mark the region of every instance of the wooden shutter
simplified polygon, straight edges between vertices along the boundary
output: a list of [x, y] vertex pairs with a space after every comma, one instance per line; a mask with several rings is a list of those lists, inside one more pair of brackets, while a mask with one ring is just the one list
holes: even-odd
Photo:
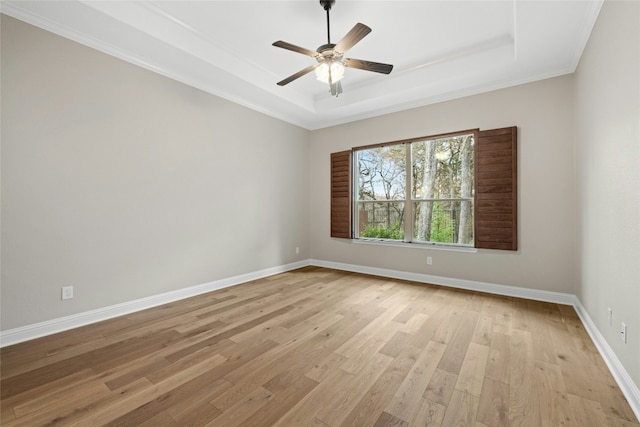
[[517, 251], [517, 127], [504, 128], [477, 132], [475, 148], [475, 172], [474, 231], [476, 248], [512, 250]]
[[345, 238], [352, 239], [351, 224], [351, 150], [331, 154], [331, 212], [330, 216], [331, 220], [331, 237]]

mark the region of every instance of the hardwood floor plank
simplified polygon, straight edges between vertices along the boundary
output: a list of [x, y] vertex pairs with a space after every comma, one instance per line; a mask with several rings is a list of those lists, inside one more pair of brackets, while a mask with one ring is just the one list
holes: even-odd
[[155, 384], [181, 372], [185, 369], [196, 364], [207, 361], [212, 368], [221, 364], [227, 361], [227, 357], [225, 357], [220, 354], [224, 349], [214, 347], [205, 347], [193, 353], [186, 357], [162, 367], [158, 367], [152, 371], [148, 371], [145, 377], [151, 382]]
[[294, 326], [293, 326], [288, 329], [280, 329], [273, 334], [273, 340], [282, 344], [296, 340], [301, 340], [314, 335], [320, 330], [323, 330], [336, 323], [341, 321], [344, 317], [343, 315], [337, 314], [327, 310], [308, 318]]
[[202, 348], [216, 344], [239, 333], [252, 328], [254, 326], [272, 318], [279, 316], [293, 309], [293, 306], [287, 306], [268, 313], [241, 324], [218, 333], [208, 339], [201, 341], [168, 356], [167, 359], [174, 362]]
[[492, 329], [493, 317], [488, 315], [481, 315], [478, 320], [471, 341], [477, 344], [489, 346], [491, 342], [491, 333]]
[[403, 310], [404, 306], [400, 305], [396, 305], [389, 308], [371, 322], [354, 336], [337, 349], [336, 353], [340, 354], [349, 358], [355, 355], [360, 347], [367, 341], [373, 337], [382, 329], [386, 328], [388, 324], [392, 321], [393, 317]]
[[117, 393], [112, 392], [107, 394], [98, 389], [98, 393], [88, 395], [80, 395], [70, 392], [65, 392], [62, 396], [68, 399], [60, 405], [46, 407], [19, 419], [12, 423], [2, 419], [2, 425], [11, 426], [27, 426], [62, 425], [66, 426], [71, 425], [83, 425], [83, 421], [94, 414], [98, 412], [99, 408], [124, 400], [148, 388], [151, 384], [145, 379], [141, 379], [118, 390]]
[[258, 411], [248, 418], [241, 424], [245, 427], [258, 426], [268, 426], [272, 425], [285, 415], [290, 409], [314, 389], [319, 383], [303, 376], [298, 376], [294, 382], [287, 382], [285, 387], [274, 385], [272, 381], [264, 385], [264, 388], [274, 393], [275, 397]]
[[[62, 349], [53, 349], [50, 351], [35, 353], [29, 352], [24, 359], [20, 361], [16, 360], [10, 361], [10, 358], [2, 356], [0, 362], [2, 366], [1, 374], [3, 379], [34, 370], [60, 361], [69, 359], [83, 354], [105, 345], [106, 340], [101, 335], [96, 333], [100, 337], [91, 336], [80, 344], [66, 346]], [[21, 343], [8, 348], [19, 347], [27, 344]], [[29, 360], [29, 356], [34, 356], [34, 359]]]
[[395, 358], [398, 355], [410, 336], [410, 334], [402, 331], [397, 331], [385, 344], [379, 351], [381, 353]]
[[[487, 426], [501, 427], [504, 426], [510, 426], [509, 415], [509, 385], [492, 379], [487, 377], [483, 384], [479, 400], [479, 406], [477, 416], [477, 422], [481, 423]], [[561, 424], [553, 424], [558, 426]]]
[[140, 427], [179, 427], [182, 425], [177, 422], [169, 415], [165, 412], [161, 412], [149, 420], [148, 420], [137, 425]]
[[[189, 414], [193, 413], [210, 412], [212, 411], [218, 415], [221, 413], [209, 403], [233, 385], [225, 379], [222, 378], [212, 381], [207, 380], [203, 385], [196, 390], [193, 390], [189, 398], [178, 402], [165, 410], [175, 421], [187, 423], [192, 418]], [[199, 417], [194, 418], [199, 420]]]
[[[296, 331], [289, 331], [288, 340], [276, 340], [280, 345], [267, 352], [258, 356], [248, 363], [226, 375], [227, 379], [235, 384], [239, 383], [250, 375], [255, 378], [255, 372], [261, 369], [268, 369], [270, 374], [276, 375], [273, 364], [278, 364], [282, 359], [287, 358], [301, 346], [309, 344], [309, 347], [324, 344], [331, 337], [335, 337], [338, 332], [347, 333], [351, 330], [354, 333], [367, 323], [364, 321], [354, 322], [339, 315], [335, 315], [321, 319], [315, 319], [317, 322], [308, 323], [302, 328]], [[344, 328], [348, 321], [350, 328]]]
[[532, 335], [534, 358], [536, 360], [557, 364], [557, 354], [549, 329], [549, 318], [548, 311], [542, 310], [535, 312], [530, 312], [529, 315], [531, 326], [536, 331]]
[[415, 364], [407, 375], [394, 396], [387, 406], [385, 412], [396, 417], [408, 422], [411, 420], [430, 381], [447, 348], [444, 344], [433, 341], [431, 341], [417, 359]]
[[412, 420], [409, 424], [410, 427], [438, 427], [442, 425], [446, 411], [446, 407], [423, 397], [419, 409]]
[[129, 384], [141, 378], [143, 378], [171, 365], [171, 363], [164, 358], [146, 360], [132, 369], [112, 379], [108, 380], [105, 379], [105, 384], [113, 391]]
[[204, 426], [213, 421], [221, 415], [220, 411], [212, 405], [205, 401], [201, 401], [189, 409], [190, 410], [173, 417], [175, 419], [179, 426]]
[[494, 313], [493, 324], [493, 333], [499, 333], [507, 335], [510, 335], [513, 328], [513, 315], [511, 311], [505, 309], [501, 312]]
[[510, 381], [509, 418], [512, 426], [537, 426], [542, 425], [540, 413], [537, 385], [535, 381], [534, 366], [531, 332], [519, 329], [514, 329], [511, 336], [510, 359], [509, 369], [510, 371]]
[[600, 384], [600, 391], [599, 402], [604, 413], [609, 417], [629, 421], [636, 421], [635, 416], [630, 406], [617, 386], [608, 384]]
[[[445, 299], [428, 315], [427, 321], [423, 327], [412, 334], [407, 341], [406, 344], [414, 347], [423, 348], [431, 341], [438, 341], [442, 342], [442, 340], [436, 338], [436, 334], [441, 328], [444, 329], [446, 325], [450, 325], [452, 322], [450, 317], [453, 315], [452, 311], [452, 307], [447, 304]], [[434, 296], [430, 301], [435, 306], [440, 300]], [[457, 311], [455, 316], [458, 316]]]
[[345, 362], [340, 365], [340, 369], [348, 373], [357, 374], [367, 363], [371, 358], [375, 356], [384, 345], [390, 340], [392, 335], [395, 333], [395, 329], [387, 328], [384, 329], [361, 345], [353, 355], [345, 360]]
[[328, 374], [339, 367], [343, 363], [347, 360], [347, 358], [332, 351], [327, 357], [320, 362], [314, 365], [310, 370], [305, 373], [305, 376], [309, 378], [318, 382], [322, 381], [326, 378]]
[[489, 355], [485, 372], [486, 377], [506, 384], [510, 384], [510, 369], [507, 368], [510, 366], [510, 337], [500, 332], [493, 331], [491, 335], [491, 341], [489, 349]]
[[222, 414], [212, 421], [206, 424], [206, 426], [218, 426], [233, 427], [241, 425], [244, 425], [244, 421], [264, 406], [271, 400], [274, 398], [274, 394], [267, 390], [260, 387], [246, 397], [228, 410], [223, 412]]
[[294, 406], [281, 418], [273, 426], [284, 427], [303, 425], [310, 425], [315, 417], [316, 413], [327, 406], [329, 402], [333, 400], [337, 391], [346, 389], [349, 384], [353, 382], [355, 375], [347, 373], [338, 369], [334, 371], [322, 382], [309, 393]]
[[368, 426], [374, 424], [387, 405], [391, 400], [402, 383], [420, 356], [422, 349], [406, 345], [399, 353], [378, 379], [347, 416], [341, 425], [345, 427], [356, 426]]
[[455, 374], [459, 373], [474, 331], [479, 315], [477, 312], [463, 312], [460, 316], [460, 320], [453, 329], [452, 339], [440, 341], [448, 344], [444, 355], [439, 366], [439, 368]]
[[30, 400], [19, 405], [15, 405], [13, 408], [16, 419], [22, 418], [28, 415], [55, 407], [60, 408], [60, 412], [65, 411], [66, 407], [70, 402], [73, 405], [77, 404], [78, 400], [76, 400], [72, 403], [66, 398], [66, 394], [72, 392], [80, 398], [90, 402], [106, 396], [112, 391], [102, 382], [94, 376], [94, 377], [72, 384], [73, 389], [65, 388]]
[[142, 357], [150, 352], [168, 345], [179, 338], [179, 334], [174, 331], [169, 331], [137, 339], [129, 339], [98, 350], [93, 350], [66, 360], [42, 367], [26, 373], [3, 379], [1, 385], [1, 400], [27, 390], [70, 375], [77, 371], [90, 366], [96, 372], [102, 372], [118, 364]]
[[512, 315], [512, 327], [519, 330], [524, 331], [531, 331], [530, 318], [528, 304], [527, 300], [519, 298], [514, 298], [512, 301], [513, 308]]
[[447, 406], [449, 402], [457, 381], [458, 376], [449, 372], [440, 369], [436, 369], [423, 395], [423, 397], [432, 402], [439, 404], [443, 406]]
[[[444, 344], [448, 344], [452, 341], [454, 336], [460, 335], [460, 341], [463, 341], [465, 337], [469, 337], [469, 342], [473, 329], [473, 325], [469, 323], [466, 324], [463, 332], [459, 332], [464, 328], [459, 327], [463, 319], [463, 311], [456, 307], [450, 304], [447, 306], [443, 307], [444, 314], [444, 318], [439, 322], [439, 326], [435, 330], [431, 339], [431, 340], [443, 343]], [[421, 343], [423, 347], [427, 343]], [[472, 331], [468, 331], [470, 327]]]
[[464, 425], [479, 427], [514, 426], [640, 426], [630, 407], [572, 307], [309, 266], [2, 349], [0, 353], [0, 423], [4, 426], [130, 426], [314, 426], [318, 427]]
[[406, 306], [404, 310], [399, 313], [392, 320], [392, 321], [400, 323], [405, 324], [416, 314], [417, 314], [416, 308], [412, 305], [411, 304]]
[[445, 426], [471, 426], [475, 423], [479, 402], [477, 397], [456, 389], [453, 393], [452, 397], [446, 410], [442, 425]]
[[[172, 376], [156, 384], [149, 383], [150, 386], [126, 400], [115, 402], [102, 408], [94, 414], [86, 418], [87, 425], [103, 425], [123, 416], [122, 420], [127, 420], [132, 417], [138, 420], [155, 415], [166, 407], [179, 403], [179, 397], [188, 398], [197, 390], [203, 387], [208, 383], [216, 381], [223, 377], [225, 373], [246, 362], [257, 355], [263, 353], [276, 344], [272, 342], [262, 342], [255, 344], [252, 348], [240, 349], [236, 356], [228, 359], [225, 363], [212, 367], [207, 359], [193, 366], [186, 368], [178, 375]], [[167, 404], [167, 400], [172, 404]]]
[[333, 390], [333, 399], [331, 400], [315, 414], [315, 418], [320, 420], [331, 426], [340, 425], [362, 398], [365, 394], [373, 385], [387, 368], [393, 359], [391, 357], [378, 353], [368, 361], [348, 385], [340, 390], [336, 389]]
[[0, 407], [0, 421], [7, 421], [15, 417], [14, 408], [25, 402], [31, 402], [39, 398], [55, 393], [61, 393], [61, 390], [67, 390], [77, 384], [94, 377], [95, 373], [90, 369], [86, 368], [67, 376], [28, 390], [24, 392], [2, 400]]
[[582, 427], [596, 427], [609, 425], [605, 415], [598, 403], [572, 394], [568, 394], [568, 398], [572, 409], [576, 424]]
[[283, 352], [278, 354], [274, 351], [270, 355], [269, 360], [256, 358], [245, 366], [228, 373], [225, 378], [234, 383], [233, 388], [227, 391], [214, 402], [215, 406], [224, 410], [234, 404], [247, 393], [259, 385], [265, 383], [279, 374], [284, 372], [290, 379], [302, 375], [318, 362], [319, 362], [325, 353], [331, 351], [342, 344], [368, 323], [364, 320], [352, 322], [347, 319], [342, 320], [323, 330], [319, 330], [307, 340], [292, 341], [287, 349], [283, 348]]
[[471, 342], [468, 347], [456, 382], [455, 388], [473, 395], [479, 397], [482, 389], [489, 350], [487, 346], [478, 344]]
[[576, 426], [568, 398], [568, 394], [564, 382], [561, 371], [559, 366], [552, 363], [536, 360], [535, 363], [535, 379], [537, 386], [542, 423], [546, 425], [567, 426]]
[[385, 412], [383, 412], [378, 419], [374, 425], [374, 427], [404, 427], [409, 426], [407, 422]]

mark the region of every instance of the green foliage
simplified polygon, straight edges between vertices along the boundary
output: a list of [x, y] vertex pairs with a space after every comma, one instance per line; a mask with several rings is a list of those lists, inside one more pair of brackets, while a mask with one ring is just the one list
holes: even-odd
[[396, 222], [389, 228], [382, 226], [376, 226], [370, 225], [366, 226], [362, 233], [362, 237], [376, 238], [398, 240], [404, 240], [404, 233], [401, 227], [400, 222]]
[[451, 223], [449, 216], [443, 211], [441, 203], [434, 203], [432, 214], [431, 233], [431, 242], [452, 243], [453, 233], [454, 228]]

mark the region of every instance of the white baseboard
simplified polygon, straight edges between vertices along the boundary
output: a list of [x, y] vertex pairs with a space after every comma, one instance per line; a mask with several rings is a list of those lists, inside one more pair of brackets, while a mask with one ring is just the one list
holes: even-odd
[[455, 288], [528, 299], [562, 304], [567, 305], [573, 305], [576, 297], [572, 294], [503, 285], [460, 279], [394, 270], [333, 262], [311, 259], [310, 264], [316, 266], [392, 278], [445, 286]]
[[584, 326], [599, 352], [603, 358], [612, 375], [624, 394], [637, 419], [640, 420], [640, 390], [634, 382], [604, 337], [599, 330], [578, 298], [576, 296], [574, 307]]
[[386, 269], [311, 259], [310, 265], [398, 279], [407, 280], [469, 290], [542, 301], [573, 306], [591, 338], [630, 405], [636, 417], [640, 420], [640, 390], [634, 382], [620, 361], [594, 323], [578, 298], [572, 294], [561, 293], [480, 282]]
[[285, 272], [309, 265], [309, 260], [297, 262], [265, 269], [186, 288], [105, 307], [12, 329], [0, 332], [0, 348], [41, 337], [76, 328], [120, 316], [202, 294]]

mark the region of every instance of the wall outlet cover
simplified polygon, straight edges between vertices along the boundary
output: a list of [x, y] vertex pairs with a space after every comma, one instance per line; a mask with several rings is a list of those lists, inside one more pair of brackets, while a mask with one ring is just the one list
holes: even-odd
[[62, 300], [71, 299], [73, 298], [73, 286], [67, 286], [62, 288], [62, 294], [61, 298]]

